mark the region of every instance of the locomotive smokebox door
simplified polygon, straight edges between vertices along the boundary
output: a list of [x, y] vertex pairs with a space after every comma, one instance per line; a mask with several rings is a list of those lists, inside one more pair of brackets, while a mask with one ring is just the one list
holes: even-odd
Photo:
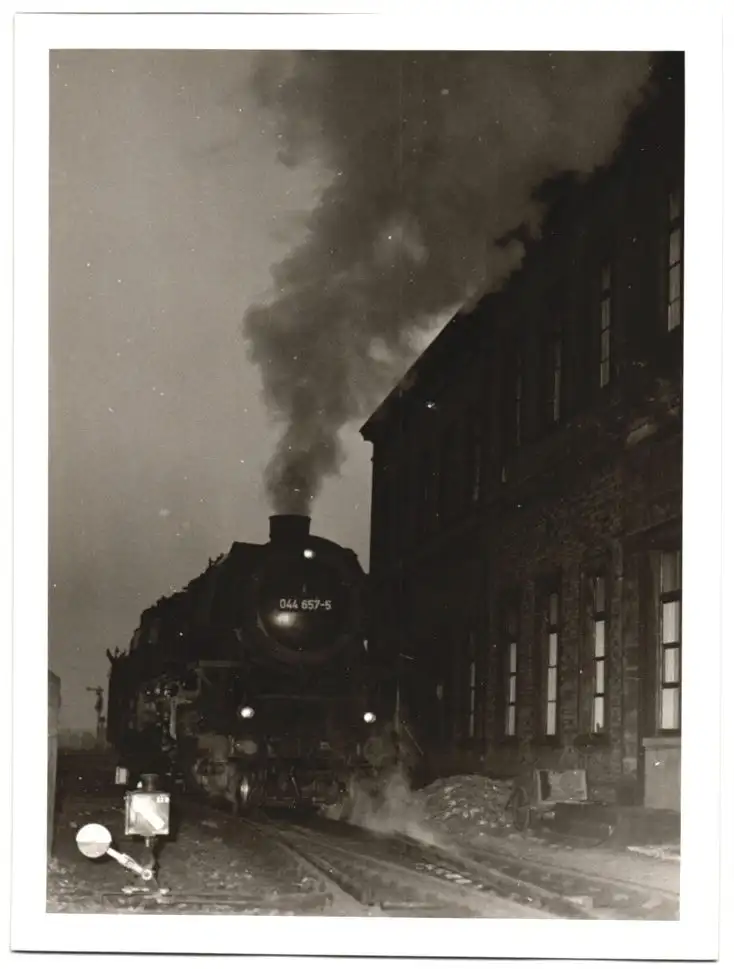
[[137, 790], [125, 793], [125, 834], [146, 837], [165, 836], [169, 834], [170, 820], [170, 795], [166, 792]]

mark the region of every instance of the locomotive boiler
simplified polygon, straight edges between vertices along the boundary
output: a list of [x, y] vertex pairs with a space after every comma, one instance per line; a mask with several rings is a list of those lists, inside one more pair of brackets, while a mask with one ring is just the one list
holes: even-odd
[[183, 785], [194, 787], [243, 811], [253, 806], [343, 804], [351, 779], [375, 768], [375, 751], [384, 760], [383, 726], [374, 711], [376, 672], [371, 663], [365, 627], [365, 575], [354, 552], [310, 532], [310, 518], [296, 515], [271, 516], [268, 544], [237, 543], [180, 592], [162, 599], [145, 611], [127, 652], [111, 658], [107, 737], [132, 772], [156, 770], [177, 775]]

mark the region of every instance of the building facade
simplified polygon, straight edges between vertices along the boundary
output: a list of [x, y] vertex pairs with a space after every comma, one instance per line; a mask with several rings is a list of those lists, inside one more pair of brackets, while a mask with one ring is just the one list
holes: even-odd
[[364, 426], [362, 434], [373, 446], [371, 570], [375, 648], [395, 665], [400, 707], [433, 774], [476, 769], [509, 775], [534, 767], [586, 766], [592, 794], [621, 802], [678, 809], [680, 796], [682, 547], [683, 193], [683, 59], [673, 55], [658, 62], [656, 95], [631, 117], [623, 142], [608, 166], [582, 182], [566, 177], [547, 187], [547, 217], [540, 238], [528, 244], [523, 264], [501, 288], [450, 322]]

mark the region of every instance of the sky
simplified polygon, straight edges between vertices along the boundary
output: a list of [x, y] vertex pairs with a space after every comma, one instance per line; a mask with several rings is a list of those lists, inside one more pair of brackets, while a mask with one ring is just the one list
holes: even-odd
[[[271, 268], [304, 234], [304, 221], [321, 186], [319, 172], [308, 166], [291, 169], [277, 162], [278, 127], [249, 94], [252, 57], [246, 52], [64, 51], [51, 54], [50, 423], [50, 559], [49, 664], [62, 677], [64, 726], [90, 726], [94, 721], [94, 696], [85, 688], [107, 684], [106, 649], [126, 648], [142, 610], [161, 596], [183, 586], [234, 541], [266, 541], [270, 510], [261, 481], [277, 435], [262, 400], [259, 372], [248, 359], [241, 326], [244, 310], [268, 290]], [[367, 566], [371, 449], [352, 427], [346, 432], [347, 458], [340, 479], [329, 482], [314, 512], [314, 530], [354, 548]]]
[[126, 649], [143, 609], [183, 586], [236, 541], [266, 541], [271, 511], [312, 513], [314, 531], [354, 549], [367, 569], [371, 449], [357, 428], [453, 311], [501, 284], [523, 257], [522, 244], [497, 244], [522, 224], [539, 232], [544, 208], [535, 191], [541, 182], [568, 170], [582, 177], [608, 160], [650, 77], [647, 53], [458, 52], [118, 51], [67, 50], [50, 53], [50, 370], [49, 663], [63, 681], [62, 725], [89, 726], [94, 722], [94, 687], [107, 684], [106, 650]]

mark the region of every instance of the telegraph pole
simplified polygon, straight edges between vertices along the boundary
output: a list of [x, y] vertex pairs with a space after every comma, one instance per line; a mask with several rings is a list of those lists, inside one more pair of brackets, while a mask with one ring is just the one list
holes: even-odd
[[97, 716], [96, 731], [96, 742], [99, 747], [104, 743], [104, 718], [103, 714], [104, 704], [104, 688], [100, 686], [95, 687], [87, 687], [86, 690], [92, 692], [96, 695], [95, 710]]

